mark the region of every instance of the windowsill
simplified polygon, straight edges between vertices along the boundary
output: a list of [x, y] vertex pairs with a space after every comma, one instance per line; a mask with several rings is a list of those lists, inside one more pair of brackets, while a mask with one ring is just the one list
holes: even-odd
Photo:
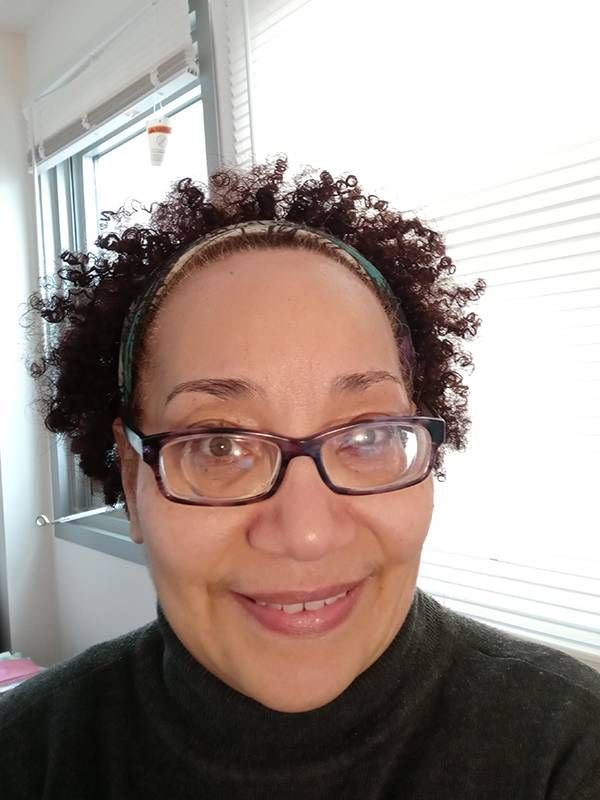
[[144, 547], [132, 541], [128, 534], [128, 521], [123, 514], [116, 511], [89, 517], [84, 521], [61, 523], [55, 525], [55, 535], [59, 538], [119, 558], [146, 566], [145, 551]]

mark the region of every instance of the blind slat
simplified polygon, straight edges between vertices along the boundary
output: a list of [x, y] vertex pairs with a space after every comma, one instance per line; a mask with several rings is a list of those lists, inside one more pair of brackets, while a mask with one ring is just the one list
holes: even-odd
[[600, 667], [600, 627], [597, 622], [600, 612], [600, 565], [597, 570], [591, 565], [570, 565], [574, 572], [569, 572], [569, 565], [563, 564], [563, 571], [537, 568], [490, 559], [469, 557], [459, 554], [426, 549], [423, 554], [418, 584], [449, 607], [487, 623], [505, 626], [512, 631], [521, 631], [529, 638], [533, 638], [583, 654], [591, 655], [590, 663]]
[[525, 175], [506, 183], [426, 206], [428, 217], [434, 219], [445, 229], [470, 220], [470, 215], [493, 215], [502, 204], [515, 204], [524, 203], [526, 208], [539, 204], [541, 196], [551, 200], [554, 193], [579, 185], [586, 186], [597, 179], [600, 159], [600, 141], [595, 141], [560, 154], [547, 156], [551, 165], [549, 169], [533, 175]]
[[[514, 198], [488, 207], [484, 207], [460, 215], [460, 224], [452, 224], [452, 217], [436, 220], [437, 224], [443, 227], [448, 235], [473, 229], [481, 225], [485, 225], [499, 221], [508, 221], [515, 217], [525, 219], [529, 216], [543, 210], [551, 211], [556, 208], [567, 208], [580, 202], [600, 198], [600, 177], [594, 177], [535, 195], [524, 198]], [[600, 160], [597, 168], [600, 172]]]
[[545, 260], [554, 260], [567, 258], [576, 255], [594, 253], [598, 250], [599, 237], [595, 232], [567, 237], [562, 237], [542, 242], [523, 244], [519, 247], [506, 248], [484, 253], [474, 253], [460, 256], [448, 245], [448, 252], [458, 264], [457, 274], [468, 273], [484, 277], [488, 270]]
[[[600, 143], [585, 149], [588, 159], [576, 154], [545, 172], [458, 201], [455, 208], [423, 210], [427, 219], [435, 218], [461, 279], [483, 277], [489, 286], [477, 310], [484, 323], [472, 349], [476, 366], [471, 385], [485, 418], [476, 430], [476, 453], [487, 455], [487, 462], [478, 461], [478, 468], [498, 492], [496, 550], [529, 560], [530, 564], [552, 552], [558, 567], [553, 572], [446, 553], [425, 553], [419, 577], [419, 585], [452, 609], [515, 634], [566, 650], [600, 669], [600, 542], [596, 546], [600, 513], [595, 487], [600, 470], [600, 413], [600, 353]], [[579, 551], [596, 554], [569, 574], [568, 558]], [[511, 436], [498, 439], [496, 420], [506, 419], [512, 406]], [[515, 524], [519, 525], [520, 537], [502, 536], [503, 520], [511, 534]], [[543, 500], [538, 514], [531, 512], [528, 497]], [[481, 505], [488, 508], [495, 493], [486, 485], [490, 498]], [[515, 469], [516, 446], [522, 473]], [[478, 481], [467, 472], [466, 480]]]
[[492, 240], [500, 240], [519, 235], [534, 237], [543, 234], [547, 230], [560, 233], [564, 228], [569, 236], [568, 226], [592, 221], [596, 223], [591, 229], [592, 233], [596, 232], [600, 236], [597, 223], [600, 216], [600, 195], [592, 197], [544, 208], [531, 210], [525, 214], [517, 214], [487, 222], [482, 222], [476, 226], [445, 232], [447, 243], [456, 248], [463, 244], [472, 246], [478, 243], [485, 243]]

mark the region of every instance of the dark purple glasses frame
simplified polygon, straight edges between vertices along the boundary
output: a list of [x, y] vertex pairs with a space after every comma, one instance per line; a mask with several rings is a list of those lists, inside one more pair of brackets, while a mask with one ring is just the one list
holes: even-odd
[[[289, 462], [295, 457], [307, 456], [312, 459], [323, 482], [335, 493], [349, 495], [364, 495], [384, 493], [410, 487], [426, 479], [433, 467], [437, 449], [445, 442], [445, 421], [438, 417], [406, 416], [391, 416], [366, 419], [329, 430], [304, 439], [291, 438], [247, 429], [211, 427], [202, 427], [164, 432], [145, 436], [132, 425], [125, 424], [124, 429], [128, 440], [132, 447], [153, 470], [160, 492], [169, 500], [186, 505], [209, 506], [234, 506], [254, 503], [272, 496], [282, 483]], [[235, 500], [208, 500], [198, 501], [172, 496], [164, 484], [160, 470], [160, 450], [166, 443], [179, 438], [204, 433], [216, 435], [248, 435], [277, 444], [281, 454], [281, 461], [278, 473], [269, 489], [258, 495]], [[428, 431], [431, 445], [427, 466], [421, 476], [405, 484], [372, 490], [356, 490], [337, 487], [328, 477], [321, 458], [321, 448], [327, 440], [343, 432], [374, 423], [397, 423], [422, 427]]]

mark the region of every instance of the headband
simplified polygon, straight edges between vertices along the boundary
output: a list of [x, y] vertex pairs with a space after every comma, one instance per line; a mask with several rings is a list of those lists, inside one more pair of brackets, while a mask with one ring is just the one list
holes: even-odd
[[124, 321], [120, 343], [118, 374], [119, 393], [123, 412], [128, 412], [133, 396], [133, 370], [136, 354], [150, 309], [155, 308], [172, 283], [191, 258], [217, 242], [255, 232], [294, 231], [302, 232], [303, 236], [328, 241], [351, 263], [359, 266], [362, 272], [387, 295], [394, 309], [398, 322], [405, 327], [405, 335], [401, 343], [401, 350], [404, 361], [412, 367], [416, 357], [409, 326], [400, 302], [379, 270], [353, 247], [325, 232], [287, 221], [266, 220], [239, 223], [221, 228], [192, 243], [170, 260], [153, 275], [148, 285], [131, 305]]

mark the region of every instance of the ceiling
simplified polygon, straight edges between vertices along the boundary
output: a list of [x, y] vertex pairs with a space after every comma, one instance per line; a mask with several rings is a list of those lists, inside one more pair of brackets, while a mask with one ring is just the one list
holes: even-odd
[[12, 31], [26, 31], [31, 24], [46, 6], [51, 5], [52, 0], [0, 0], [0, 29]]

